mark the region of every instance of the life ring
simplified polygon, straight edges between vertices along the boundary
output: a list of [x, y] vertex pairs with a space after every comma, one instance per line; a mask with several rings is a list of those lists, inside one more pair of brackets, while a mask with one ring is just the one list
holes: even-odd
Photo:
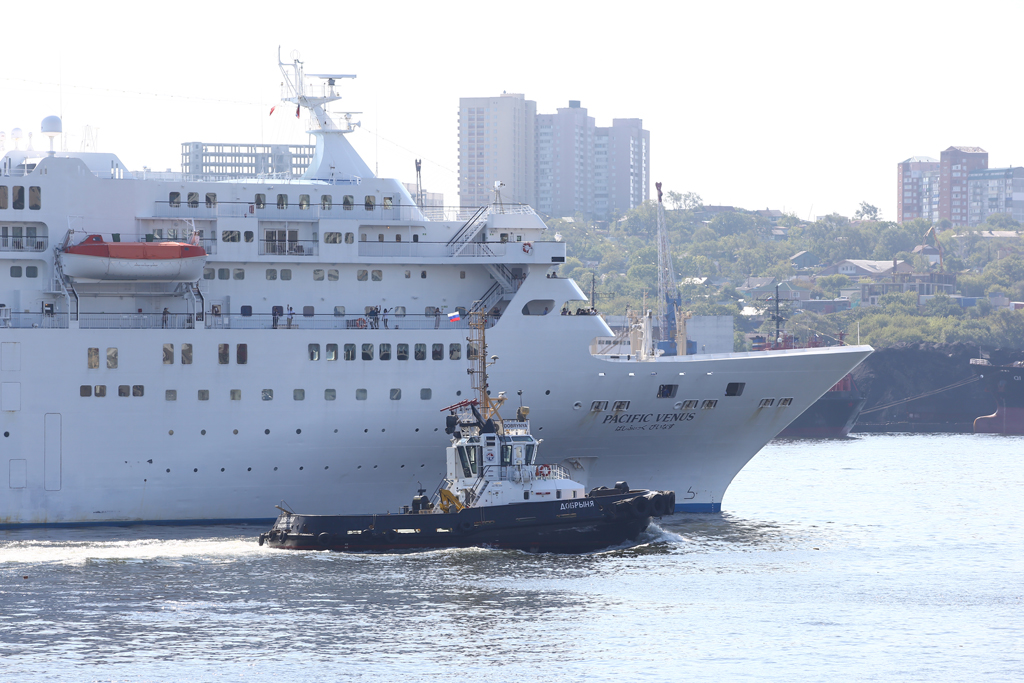
[[545, 477], [551, 474], [551, 466], [547, 464], [544, 464], [537, 466], [536, 471], [537, 476], [541, 477]]
[[528, 242], [524, 242], [526, 243], [523, 243], [522, 249], [524, 253], [528, 254], [532, 253], [533, 248], [532, 243]]
[[363, 318], [359, 318], [358, 320], [357, 318], [356, 325], [357, 329], [366, 329], [367, 325], [367, 321]]

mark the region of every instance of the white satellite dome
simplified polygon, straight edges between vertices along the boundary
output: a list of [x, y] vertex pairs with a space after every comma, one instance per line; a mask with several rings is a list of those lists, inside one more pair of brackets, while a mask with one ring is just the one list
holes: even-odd
[[41, 132], [44, 134], [58, 134], [62, 133], [62, 122], [60, 117], [53, 115], [43, 118], [41, 125]]
[[13, 129], [12, 128], [11, 137], [16, 140], [20, 140], [23, 134], [22, 129], [17, 127]]

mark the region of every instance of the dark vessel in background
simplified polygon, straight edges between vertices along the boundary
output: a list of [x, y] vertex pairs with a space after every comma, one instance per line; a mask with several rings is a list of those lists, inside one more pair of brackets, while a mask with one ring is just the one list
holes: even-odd
[[974, 433], [989, 433], [1015, 435], [1024, 435], [1024, 361], [1018, 361], [1006, 366], [993, 365], [990, 360], [983, 358], [972, 358], [969, 363], [975, 375], [981, 378], [986, 393], [990, 393], [996, 400], [996, 412], [990, 415], [977, 417], [973, 422]]

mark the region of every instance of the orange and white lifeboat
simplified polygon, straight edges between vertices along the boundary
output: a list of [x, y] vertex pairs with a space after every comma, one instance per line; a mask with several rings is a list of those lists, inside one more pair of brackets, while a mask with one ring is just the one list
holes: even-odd
[[105, 281], [109, 280], [122, 281], [193, 281], [201, 278], [208, 254], [200, 245], [178, 242], [105, 242], [101, 235], [89, 235], [83, 242], [67, 247], [60, 254], [62, 269], [65, 275], [81, 280]]

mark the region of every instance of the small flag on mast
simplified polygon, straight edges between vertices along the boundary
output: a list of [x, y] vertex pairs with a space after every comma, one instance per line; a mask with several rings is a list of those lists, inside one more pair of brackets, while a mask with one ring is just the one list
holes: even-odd
[[456, 310], [456, 311], [448, 314], [448, 318], [450, 322], [456, 322], [460, 321], [460, 312]]
[[276, 105], [274, 106], [272, 106], [270, 111], [269, 114], [269, 115], [273, 115], [273, 114], [276, 109]]
[[300, 118], [300, 115], [301, 105], [298, 105], [296, 111], [296, 118]]

